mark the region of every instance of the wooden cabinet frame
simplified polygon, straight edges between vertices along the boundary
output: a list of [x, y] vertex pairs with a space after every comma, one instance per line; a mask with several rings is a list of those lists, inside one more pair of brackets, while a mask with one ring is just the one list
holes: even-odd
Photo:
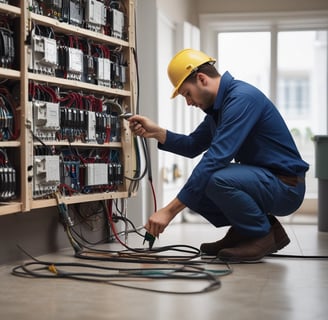
[[[15, 148], [19, 150], [20, 176], [19, 197], [14, 201], [0, 203], [0, 215], [7, 214], [52, 206], [56, 205], [55, 197], [50, 199], [35, 200], [32, 195], [31, 168], [33, 164], [33, 149], [34, 143], [29, 129], [31, 116], [28, 100], [28, 81], [32, 80], [70, 89], [80, 89], [86, 92], [94, 92], [100, 94], [123, 97], [127, 103], [129, 112], [135, 113], [135, 87], [136, 71], [134, 57], [135, 41], [134, 0], [124, 0], [127, 11], [128, 41], [108, 36], [75, 26], [50, 18], [30, 12], [24, 0], [19, 0], [19, 7], [0, 3], [0, 12], [19, 19], [20, 23], [19, 46], [18, 53], [20, 57], [20, 66], [19, 70], [0, 68], [0, 79], [11, 79], [20, 82], [20, 124], [21, 132], [18, 141], [0, 141], [0, 148]], [[121, 46], [127, 52], [126, 56], [128, 63], [127, 81], [125, 90], [104, 87], [97, 85], [39, 74], [28, 72], [28, 55], [26, 43], [33, 21], [39, 24], [52, 27], [55, 32], [72, 34], [107, 44]], [[111, 142], [104, 145], [84, 143], [73, 143], [76, 147], [119, 148], [122, 152], [124, 171], [124, 176], [133, 177], [135, 160], [133, 139], [126, 120], [123, 120], [121, 142]], [[129, 179], [124, 179], [123, 191], [74, 195], [70, 197], [64, 197], [64, 201], [68, 204], [119, 198], [126, 198], [134, 195], [128, 193]], [[68, 146], [69, 142], [61, 141], [48, 143], [55, 146]]]

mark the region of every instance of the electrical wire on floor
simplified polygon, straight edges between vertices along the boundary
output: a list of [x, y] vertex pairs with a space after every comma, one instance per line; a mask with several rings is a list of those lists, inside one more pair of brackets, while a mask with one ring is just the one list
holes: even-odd
[[[232, 274], [232, 269], [227, 263], [223, 269], [208, 267], [218, 262], [194, 260], [200, 256], [199, 250], [191, 246], [183, 245], [166, 246], [152, 249], [136, 248], [131, 248], [122, 241], [117, 233], [113, 219], [112, 200], [102, 202], [106, 210], [111, 228], [117, 240], [125, 249], [116, 251], [88, 247], [77, 239], [72, 231], [73, 223], [68, 211], [68, 207], [62, 200], [60, 194], [56, 193], [58, 207], [60, 219], [77, 258], [95, 261], [112, 262], [137, 263], [145, 266], [134, 268], [128, 267], [124, 268], [120, 267], [78, 262], [54, 262], [39, 260], [28, 254], [24, 249], [19, 248], [33, 260], [12, 268], [12, 275], [30, 278], [67, 279], [107, 284], [126, 288], [159, 293], [184, 294], [196, 294], [210, 292], [221, 287], [220, 277]], [[183, 288], [182, 283], [189, 282], [185, 290], [169, 290], [159, 289], [156, 281], [173, 280], [179, 283], [179, 288]], [[183, 255], [164, 255], [158, 254], [165, 251], [172, 251], [183, 253]], [[191, 280], [197, 289], [190, 290]], [[138, 281], [138, 285], [130, 284], [134, 281]], [[195, 284], [197, 280], [203, 282]], [[140, 280], [148, 280], [143, 282]]]
[[[160, 267], [124, 268], [97, 265], [74, 262], [57, 262], [55, 263], [37, 259], [27, 253], [24, 249], [20, 248], [24, 253], [30, 257], [32, 261], [24, 263], [13, 268], [12, 275], [28, 278], [67, 279], [100, 283], [127, 288], [158, 293], [184, 294], [196, 294], [210, 292], [219, 289], [221, 286], [220, 276], [228, 275], [232, 272], [230, 268], [223, 270], [207, 269], [200, 266], [181, 266], [177, 267], [173, 266]], [[192, 290], [166, 290], [140, 286], [140, 280], [159, 280], [194, 281], [199, 280], [207, 283], [204, 285], [200, 285], [198, 289]], [[126, 283], [127, 279], [129, 282], [138, 281], [139, 286], [135, 286]]]
[[[200, 250], [194, 247], [187, 245], [174, 245], [158, 247], [155, 247], [151, 249], [143, 248], [134, 248], [128, 245], [121, 240], [117, 232], [112, 211], [112, 200], [103, 201], [104, 208], [108, 216], [108, 221], [110, 225], [110, 229], [114, 235], [115, 238], [118, 243], [126, 249], [119, 251], [102, 249], [91, 247], [81, 243], [74, 236], [70, 243], [74, 243], [75, 255], [76, 257], [84, 259], [91, 259], [106, 261], [126, 262], [145, 263], [173, 263], [177, 264], [186, 263], [191, 264], [193, 259], [200, 257]], [[180, 253], [180, 255], [175, 254], [173, 255], [166, 255], [161, 253], [168, 251], [176, 253]], [[144, 236], [138, 231], [138, 235], [143, 238]], [[125, 217], [120, 216], [120, 220], [125, 220]], [[66, 224], [67, 218], [61, 221]], [[70, 232], [70, 237], [72, 236], [72, 232]], [[71, 229], [72, 225], [67, 228]], [[78, 250], [78, 248], [82, 248], [82, 250]], [[65, 230], [67, 230], [66, 226]]]

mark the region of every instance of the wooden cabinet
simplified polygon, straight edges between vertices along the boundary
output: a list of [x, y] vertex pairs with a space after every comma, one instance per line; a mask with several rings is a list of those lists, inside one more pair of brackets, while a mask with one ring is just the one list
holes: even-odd
[[[15, 56], [14, 61], [9, 65], [3, 64], [0, 68], [0, 86], [7, 88], [16, 104], [14, 124], [19, 131], [19, 136], [15, 137], [0, 136], [0, 174], [3, 190], [15, 184], [15, 196], [0, 199], [0, 215], [52, 206], [56, 206], [55, 192], [60, 191], [67, 204], [128, 197], [133, 196], [135, 192], [131, 193], [129, 177], [135, 175], [135, 150], [133, 138], [128, 127], [128, 122], [119, 115], [126, 112], [135, 113], [135, 63], [134, 0], [110, 1], [68, 1], [62, 0], [50, 1], [2, 1], [0, 3], [0, 17], [3, 30], [11, 30]], [[4, 116], [5, 106], [2, 106], [0, 120], [1, 130], [5, 130], [10, 114]], [[9, 176], [7, 169], [9, 162], [15, 173], [15, 181], [8, 182]]]

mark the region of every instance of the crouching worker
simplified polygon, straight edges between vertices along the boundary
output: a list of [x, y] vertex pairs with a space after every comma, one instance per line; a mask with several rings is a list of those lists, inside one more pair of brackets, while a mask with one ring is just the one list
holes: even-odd
[[226, 236], [215, 242], [201, 244], [200, 249], [204, 254], [218, 256], [221, 260], [231, 262], [256, 261], [285, 247], [291, 241], [276, 216], [286, 216], [297, 210], [303, 201], [305, 190], [305, 174], [308, 169], [308, 164], [302, 160], [291, 135], [282, 117], [272, 102], [259, 90], [250, 84], [234, 79], [230, 73], [226, 72], [221, 76], [214, 66], [215, 60], [204, 53], [193, 49], [186, 49], [177, 53], [168, 65], [168, 76], [174, 88], [172, 98], [180, 95], [184, 97], [187, 105], [199, 108], [205, 113], [204, 119], [193, 132], [188, 135], [175, 133], [159, 126], [147, 117], [136, 115], [129, 118], [129, 125], [134, 134], [147, 138], [157, 139], [159, 149], [192, 158], [203, 153], [201, 160], [194, 169], [184, 186], [170, 203], [152, 214], [145, 226], [146, 230], [155, 237], [162, 233], [172, 219], [186, 207], [200, 214], [216, 227], [230, 226]]

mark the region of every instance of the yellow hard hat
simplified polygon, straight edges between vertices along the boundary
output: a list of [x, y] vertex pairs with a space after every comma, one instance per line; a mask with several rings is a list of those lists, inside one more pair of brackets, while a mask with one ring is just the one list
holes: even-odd
[[171, 98], [175, 98], [178, 94], [178, 90], [184, 81], [192, 72], [196, 71], [199, 66], [205, 63], [210, 62], [215, 63], [216, 59], [213, 58], [200, 51], [192, 49], [183, 49], [176, 54], [172, 59], [168, 66], [167, 73], [168, 71], [168, 76], [174, 88]]

